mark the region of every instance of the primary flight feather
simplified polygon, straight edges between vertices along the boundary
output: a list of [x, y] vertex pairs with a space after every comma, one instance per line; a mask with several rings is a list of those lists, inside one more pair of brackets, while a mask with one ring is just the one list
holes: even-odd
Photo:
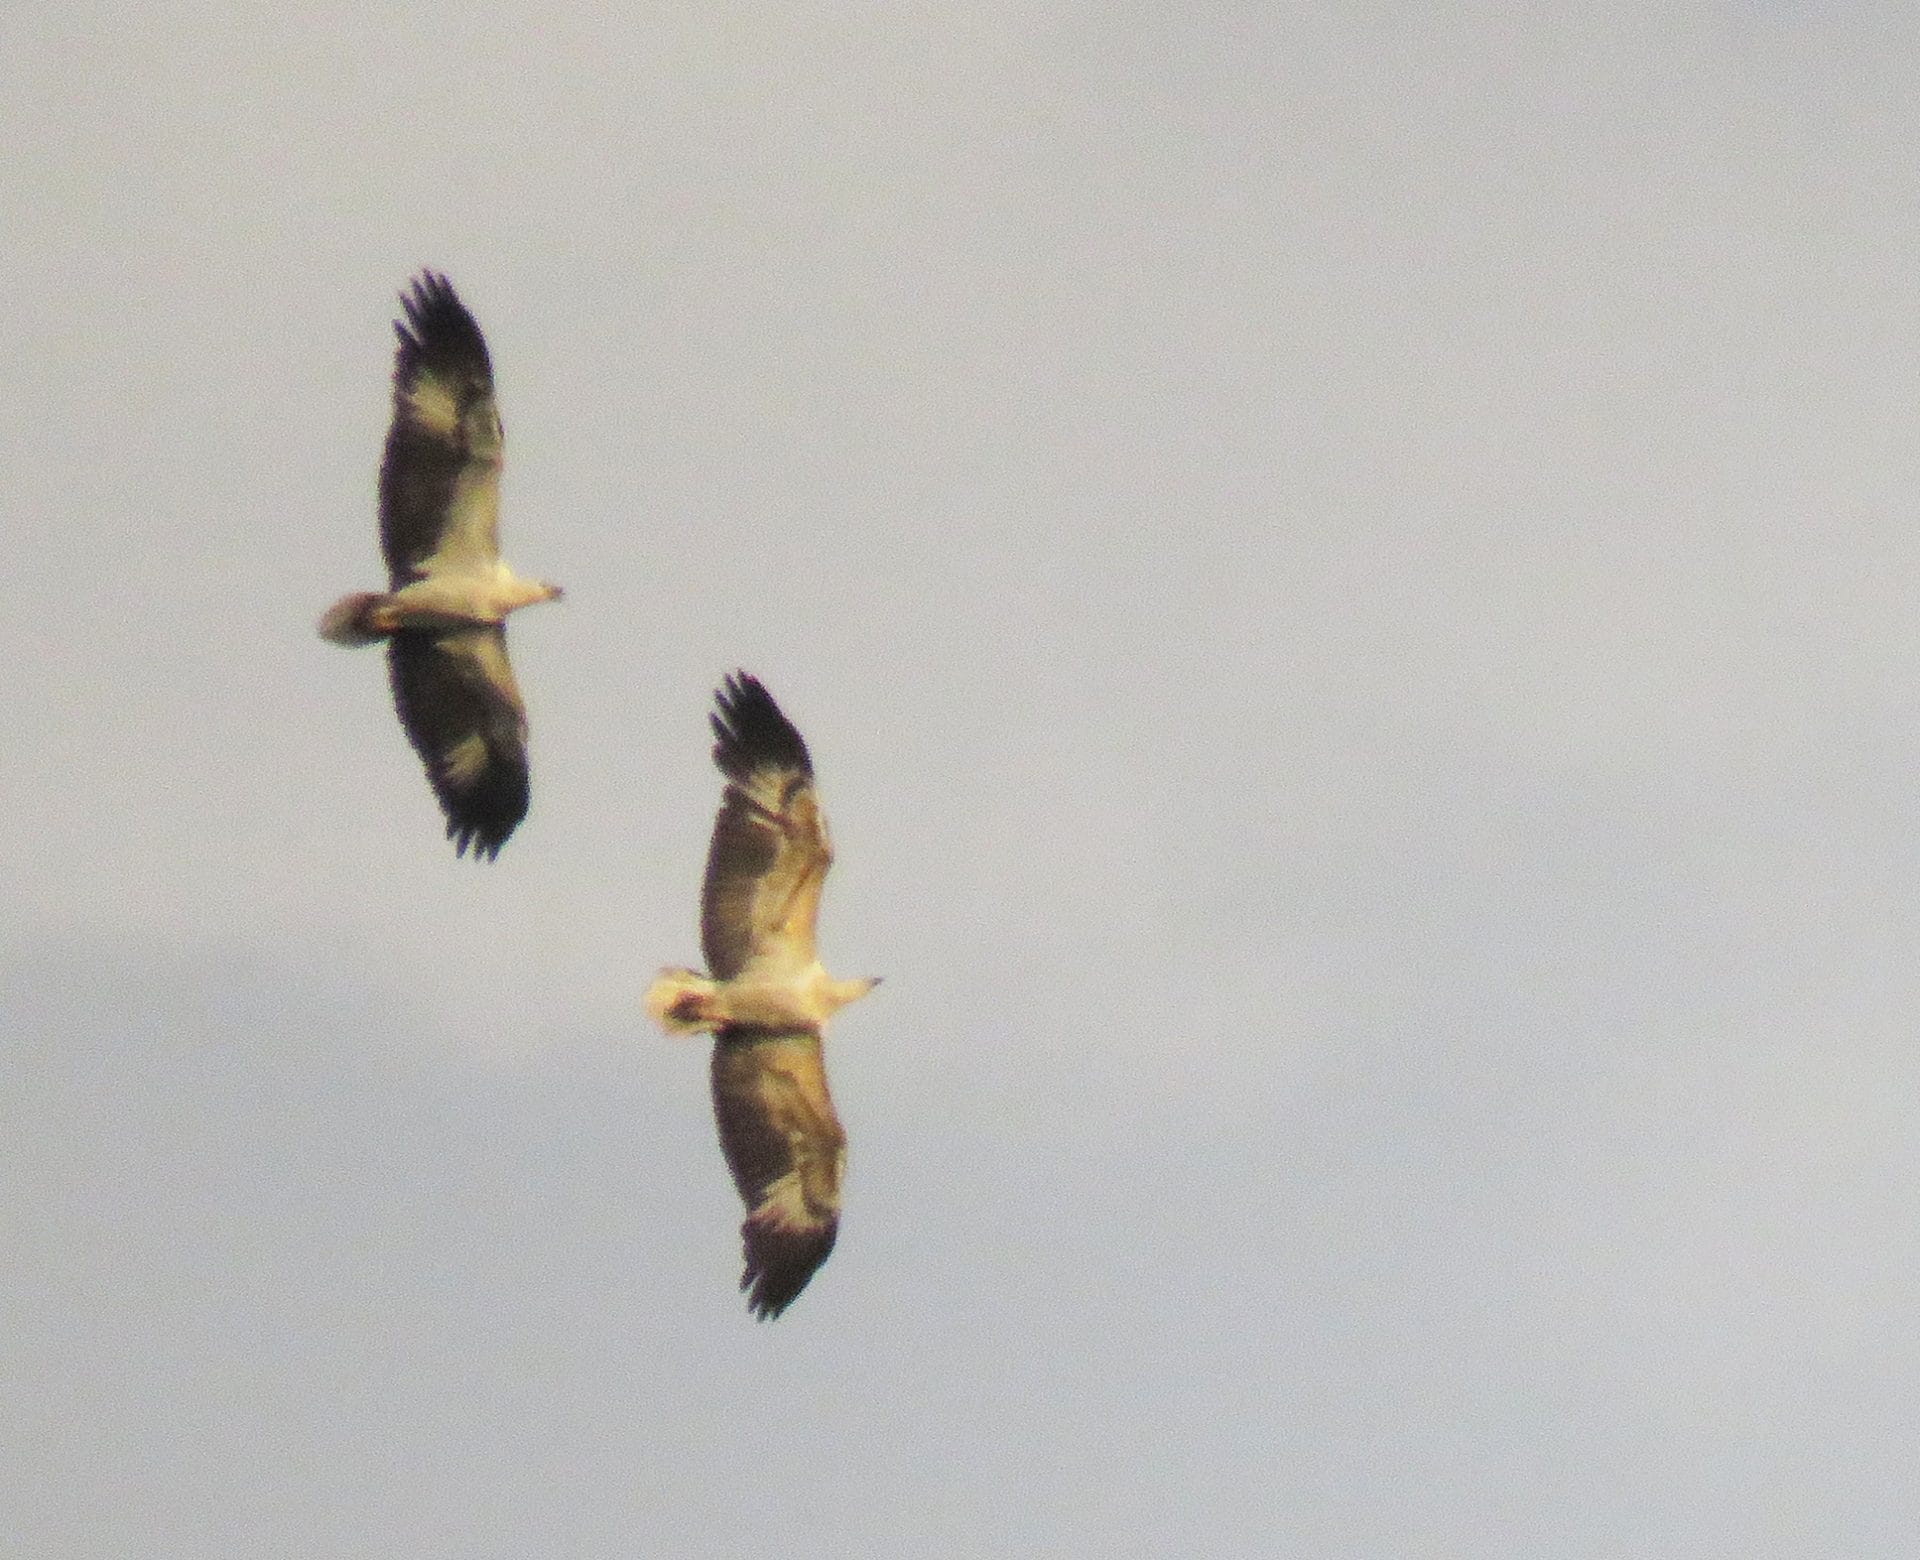
[[721, 1146], [748, 1214], [742, 1226], [745, 1266], [741, 1284], [757, 1317], [778, 1317], [832, 1252], [837, 1233], [846, 1140], [827, 1087], [822, 1045], [826, 1018], [878, 985], [877, 979], [835, 980], [816, 956], [815, 921], [832, 850], [805, 742], [756, 678], [735, 673], [716, 695], [714, 760], [728, 781], [710, 844], [702, 902], [701, 939], [709, 974], [667, 968], [647, 993], [647, 1009], [669, 1033], [713, 1032], [712, 1095]]
[[522, 607], [562, 597], [560, 586], [518, 579], [499, 556], [498, 507], [503, 438], [487, 348], [478, 325], [444, 276], [426, 270], [403, 298], [406, 320], [398, 322], [393, 407], [379, 482], [380, 541], [390, 579], [387, 593], [352, 593], [331, 606], [318, 625], [323, 638], [349, 646], [386, 641], [395, 708], [440, 803], [457, 853], [492, 859], [527, 812], [530, 797], [526, 710], [505, 649], [504, 619]]

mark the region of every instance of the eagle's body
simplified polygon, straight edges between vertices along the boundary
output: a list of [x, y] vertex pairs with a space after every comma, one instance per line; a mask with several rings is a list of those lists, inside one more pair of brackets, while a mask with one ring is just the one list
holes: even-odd
[[503, 624], [513, 610], [561, 596], [559, 586], [518, 579], [499, 556], [498, 506], [503, 440], [486, 346], [478, 326], [444, 278], [426, 271], [405, 297], [394, 376], [394, 408], [380, 476], [380, 533], [390, 579], [388, 592], [348, 594], [326, 612], [318, 627], [323, 637], [346, 646], [388, 641], [391, 682], [400, 719], [426, 768], [460, 854], [472, 844], [478, 857], [494, 857], [527, 810], [529, 795], [525, 708], [507, 656]]
[[356, 593], [343, 598], [323, 619], [322, 634], [335, 642], [354, 645], [376, 642], [404, 629], [451, 630], [503, 624], [510, 612], [554, 598], [551, 586], [519, 579], [502, 560], [487, 568], [445, 567], [383, 593]]
[[837, 980], [826, 973], [815, 951], [815, 920], [832, 851], [805, 744], [757, 679], [731, 676], [717, 698], [715, 761], [729, 780], [710, 846], [702, 906], [702, 945], [711, 974], [665, 969], [647, 994], [647, 1008], [669, 1033], [713, 1032], [712, 1089], [720, 1142], [749, 1215], [742, 1226], [746, 1262], [742, 1285], [757, 1316], [780, 1315], [829, 1255], [836, 1239], [846, 1141], [827, 1086], [822, 1043], [827, 1018], [877, 985], [877, 980]]

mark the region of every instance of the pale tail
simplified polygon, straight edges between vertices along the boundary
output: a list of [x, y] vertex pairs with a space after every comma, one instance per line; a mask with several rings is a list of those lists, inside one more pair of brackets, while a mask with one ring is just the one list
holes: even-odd
[[721, 1019], [714, 1000], [718, 985], [711, 979], [684, 968], [663, 969], [646, 994], [645, 1003], [648, 1013], [670, 1034], [690, 1034], [712, 1029]]
[[334, 643], [352, 647], [376, 643], [388, 636], [385, 632], [373, 626], [371, 619], [373, 610], [390, 599], [380, 594], [363, 592], [344, 596], [325, 612], [317, 625], [320, 636]]

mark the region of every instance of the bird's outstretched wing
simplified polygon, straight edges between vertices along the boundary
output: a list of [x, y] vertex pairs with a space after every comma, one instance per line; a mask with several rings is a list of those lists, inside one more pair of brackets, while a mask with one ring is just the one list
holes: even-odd
[[406, 319], [394, 325], [399, 340], [394, 373], [394, 407], [380, 475], [380, 539], [394, 589], [443, 567], [472, 571], [491, 567], [498, 557], [498, 496], [503, 443], [488, 351], [479, 326], [443, 275], [425, 270], [403, 297]]
[[397, 712], [447, 817], [447, 832], [461, 855], [472, 845], [477, 858], [493, 858], [529, 809], [527, 715], [507, 656], [504, 631], [496, 626], [449, 631], [402, 630], [389, 643], [390, 674]]
[[778, 1316], [802, 1290], [833, 1249], [837, 1233], [846, 1140], [827, 1087], [820, 1036], [816, 1031], [776, 1032], [729, 1027], [716, 1036], [712, 1062], [712, 1092], [721, 1145], [748, 1213], [742, 1227], [745, 1263], [741, 1286], [755, 1315], [765, 1320]]
[[719, 692], [711, 722], [717, 739], [713, 759], [729, 781], [711, 838], [702, 902], [702, 948], [712, 976], [731, 980], [755, 959], [797, 969], [815, 958], [815, 925], [820, 897], [832, 855], [827, 825], [814, 790], [812, 766], [804, 741], [756, 678], [736, 672]]

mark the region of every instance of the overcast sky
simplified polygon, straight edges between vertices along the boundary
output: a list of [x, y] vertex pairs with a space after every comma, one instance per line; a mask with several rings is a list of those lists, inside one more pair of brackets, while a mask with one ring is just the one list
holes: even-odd
[[[1920, 962], [1919, 426], [1920, 14], [1905, 0], [1607, 6], [957, 3], [309, 6], [14, 0], [0, 12], [0, 667], [0, 1516], [6, 1553], [60, 1560], [1301, 1555], [1316, 1560], [1728, 1560], [1910, 1555], [1920, 1524]], [[704, 719], [712, 687], [736, 665], [762, 676], [810, 742], [840, 848], [821, 927], [830, 966], [888, 984], [837, 1021], [829, 1061], [852, 1152], [839, 1250], [783, 1320], [756, 1325], [737, 1294], [739, 1208], [712, 1134], [703, 1043], [665, 1040], [638, 1001], [658, 965], [697, 960], [696, 895], [717, 789]], [[373, 512], [399, 290], [423, 264], [449, 274], [489, 336], [508, 438], [503, 537], [515, 567], [569, 588], [510, 635], [533, 726], [534, 807], [496, 865], [459, 861], [390, 708], [380, 654], [322, 644], [312, 622], [341, 591], [381, 585]]]

